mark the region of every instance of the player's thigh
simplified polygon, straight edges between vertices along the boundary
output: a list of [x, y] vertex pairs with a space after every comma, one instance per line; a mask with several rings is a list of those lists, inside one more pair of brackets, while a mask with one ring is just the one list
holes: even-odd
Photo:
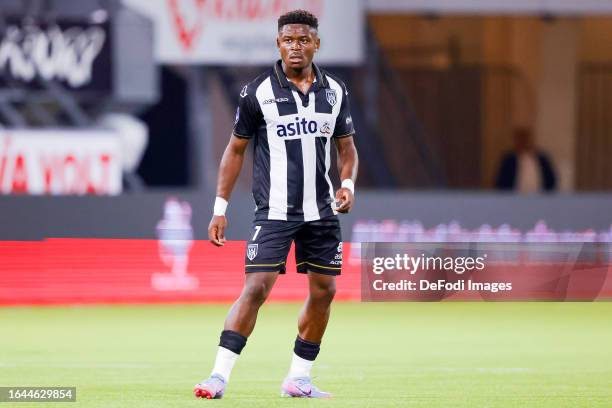
[[306, 223], [301, 227], [296, 236], [296, 261], [298, 268], [298, 272], [305, 273], [309, 271], [321, 274], [334, 276], [340, 274], [342, 263], [342, 240], [339, 221], [335, 218], [330, 218]]
[[247, 273], [260, 272], [280, 272], [282, 275], [286, 270], [286, 260], [292, 242], [299, 226], [298, 222], [270, 220], [256, 221], [253, 224], [250, 238], [247, 242], [245, 261], [245, 270]]

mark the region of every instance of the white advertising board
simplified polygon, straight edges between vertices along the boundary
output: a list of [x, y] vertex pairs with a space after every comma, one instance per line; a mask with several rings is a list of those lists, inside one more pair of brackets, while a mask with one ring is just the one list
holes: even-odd
[[279, 57], [276, 46], [277, 18], [289, 10], [307, 9], [318, 17], [321, 48], [316, 58], [318, 63], [347, 65], [358, 64], [363, 61], [364, 45], [364, 9], [362, 0], [141, 0], [123, 0], [124, 4], [151, 18], [155, 25], [155, 47], [157, 61], [161, 63], [251, 65], [271, 64]]
[[119, 138], [114, 133], [89, 130], [84, 131], [66, 130], [0, 130], [0, 194], [67, 195], [116, 195], [121, 193], [122, 187], [121, 152]]

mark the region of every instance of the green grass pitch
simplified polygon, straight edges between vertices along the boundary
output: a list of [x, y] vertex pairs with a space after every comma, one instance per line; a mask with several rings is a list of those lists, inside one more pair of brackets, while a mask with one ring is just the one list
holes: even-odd
[[225, 398], [217, 401], [197, 400], [192, 397], [192, 386], [210, 373], [227, 305], [102, 306], [98, 307], [0, 308], [0, 386], [77, 386], [77, 401], [73, 403], [0, 403], [0, 407], [148, 407], [333, 407], [612, 407], [612, 303], [397, 303], [377, 304], [337, 303], [313, 374], [318, 386], [335, 394], [331, 400], [289, 400], [279, 398], [279, 385], [288, 370], [300, 304], [271, 304], [262, 307], [257, 326], [234, 370]]

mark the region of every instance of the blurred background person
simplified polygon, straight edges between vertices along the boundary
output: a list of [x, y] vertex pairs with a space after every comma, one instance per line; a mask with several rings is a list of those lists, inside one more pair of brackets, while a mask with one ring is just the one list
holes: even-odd
[[498, 170], [495, 185], [497, 189], [504, 190], [512, 190], [522, 193], [534, 193], [544, 191], [552, 191], [556, 189], [557, 183], [557, 179], [553, 165], [547, 154], [540, 149], [534, 144], [531, 131], [527, 128], [517, 128], [514, 132], [514, 149], [506, 153], [503, 157]]

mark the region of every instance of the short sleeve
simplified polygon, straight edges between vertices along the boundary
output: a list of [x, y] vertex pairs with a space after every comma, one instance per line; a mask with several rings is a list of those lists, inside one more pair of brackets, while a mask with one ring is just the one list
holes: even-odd
[[350, 111], [350, 107], [348, 95], [348, 91], [344, 85], [342, 85], [343, 94], [339, 113], [337, 117], [333, 137], [340, 138], [350, 136], [355, 133], [352, 118]]
[[246, 84], [242, 89], [240, 95], [233, 128], [233, 134], [242, 138], [252, 138], [256, 131], [262, 115], [255, 95], [250, 94], [251, 88]]

